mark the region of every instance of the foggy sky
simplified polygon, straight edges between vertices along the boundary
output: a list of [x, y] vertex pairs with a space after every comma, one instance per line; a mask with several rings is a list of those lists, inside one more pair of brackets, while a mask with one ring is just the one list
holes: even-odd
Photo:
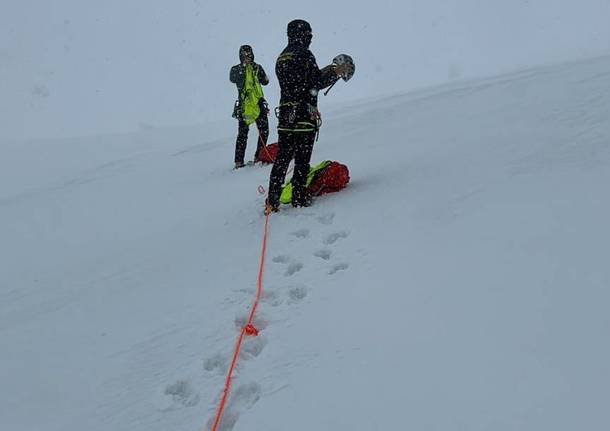
[[290, 2], [279, 0], [259, 0], [255, 2], [188, 0], [0, 0], [0, 138], [60, 137], [136, 130], [140, 128], [196, 124], [230, 117], [237, 90], [228, 80], [229, 67], [238, 62], [237, 49], [244, 42], [253, 45], [256, 59], [268, 72], [272, 83], [264, 89], [271, 106], [277, 106], [279, 91], [274, 72], [275, 59], [286, 43], [285, 28], [289, 20], [302, 17], [312, 24], [314, 36], [311, 48], [321, 66], [328, 64], [337, 53], [347, 53], [354, 57], [358, 71], [350, 83], [338, 83], [327, 98], [322, 97], [321, 105], [404, 91], [457, 79], [491, 75], [533, 65], [610, 54], [610, 0], [554, 1], [460, 0], [348, 1], [324, 1]]

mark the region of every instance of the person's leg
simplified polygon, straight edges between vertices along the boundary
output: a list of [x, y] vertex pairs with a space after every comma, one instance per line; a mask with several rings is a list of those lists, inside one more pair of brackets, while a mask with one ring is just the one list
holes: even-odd
[[254, 161], [258, 161], [260, 151], [262, 150], [267, 143], [269, 134], [269, 129], [267, 112], [262, 110], [261, 109], [261, 113], [259, 117], [256, 122], [258, 130], [257, 143], [257, 148], [254, 157]]
[[292, 177], [293, 191], [292, 202], [293, 206], [308, 206], [310, 202], [310, 197], [306, 191], [306, 182], [310, 167], [310, 163], [315, 137], [315, 132], [302, 132], [296, 139], [297, 141], [295, 145], [295, 168], [293, 178]]
[[280, 131], [278, 134], [278, 154], [271, 170], [268, 194], [268, 204], [275, 208], [279, 207], [281, 191], [289, 164], [294, 154], [294, 133]]
[[244, 160], [247, 142], [248, 136], [249, 127], [242, 119], [238, 119], [238, 135], [236, 140], [235, 155], [234, 161], [237, 167], [244, 164]]

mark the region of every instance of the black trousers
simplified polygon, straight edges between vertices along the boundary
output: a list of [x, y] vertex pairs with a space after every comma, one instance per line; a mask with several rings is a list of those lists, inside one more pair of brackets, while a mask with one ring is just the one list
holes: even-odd
[[[238, 135], [236, 140], [235, 155], [234, 163], [243, 163], [245, 155], [247, 144], [249, 130], [249, 126], [245, 123], [243, 119], [239, 117], [238, 122]], [[269, 131], [267, 112], [262, 111], [256, 121], [257, 129], [257, 148], [254, 156], [254, 160], [257, 161], [259, 153], [267, 143]]]
[[278, 143], [279, 149], [278, 154], [271, 171], [270, 178], [268, 200], [269, 205], [279, 206], [280, 195], [285, 178], [288, 166], [294, 156], [295, 162], [294, 173], [292, 179], [293, 188], [292, 203], [298, 205], [305, 202], [308, 197], [306, 193], [306, 182], [309, 171], [312, 152], [316, 134], [315, 131], [300, 132], [284, 131], [278, 131]]

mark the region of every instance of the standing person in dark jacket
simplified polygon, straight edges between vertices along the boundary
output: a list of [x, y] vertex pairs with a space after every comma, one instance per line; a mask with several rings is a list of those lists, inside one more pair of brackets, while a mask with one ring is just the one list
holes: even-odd
[[329, 65], [319, 70], [314, 56], [309, 49], [312, 38], [311, 26], [305, 20], [293, 20], [287, 25], [288, 44], [277, 59], [276, 72], [281, 90], [279, 111], [278, 138], [279, 151], [270, 175], [269, 190], [265, 213], [275, 212], [279, 210], [279, 201], [283, 183], [290, 160], [294, 157], [295, 165], [292, 181], [293, 186], [292, 205], [296, 207], [311, 205], [311, 197], [306, 192], [306, 181], [315, 138], [320, 124], [320, 116], [317, 106], [318, 92], [336, 82], [347, 70], [345, 65]]
[[236, 141], [235, 156], [234, 160], [236, 169], [243, 167], [249, 129], [249, 125], [255, 122], [259, 132], [259, 137], [257, 141], [257, 147], [254, 157], [254, 161], [258, 160], [259, 153], [266, 145], [269, 133], [268, 118], [268, 106], [265, 100], [261, 85], [267, 85], [269, 80], [262, 66], [254, 62], [254, 55], [251, 45], [242, 45], [239, 50], [240, 64], [233, 66], [230, 71], [230, 81], [236, 85], [238, 90], [238, 98], [234, 108], [233, 117], [238, 119], [238, 135]]

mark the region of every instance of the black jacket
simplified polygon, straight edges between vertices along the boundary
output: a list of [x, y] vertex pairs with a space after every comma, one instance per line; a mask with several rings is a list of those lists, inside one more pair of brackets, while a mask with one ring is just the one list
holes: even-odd
[[[243, 89], [245, 82], [245, 65], [239, 64], [232, 67], [230, 71], [230, 82], [236, 84], [238, 91], [238, 98], [240, 98], [242, 89]], [[269, 79], [262, 66], [257, 63], [252, 63], [258, 79], [261, 85], [265, 86], [269, 83]]]
[[318, 99], [318, 91], [331, 85], [338, 79], [332, 67], [327, 67], [319, 69], [313, 54], [307, 47], [299, 44], [289, 44], [282, 52], [276, 61], [276, 73], [281, 90], [279, 128], [301, 128], [295, 124], [312, 122], [312, 112], [317, 111]]

